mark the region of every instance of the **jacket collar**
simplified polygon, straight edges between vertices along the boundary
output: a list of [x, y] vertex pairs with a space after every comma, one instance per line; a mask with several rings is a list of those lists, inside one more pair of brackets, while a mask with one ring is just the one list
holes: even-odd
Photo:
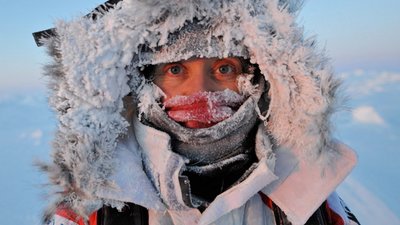
[[[285, 213], [293, 225], [305, 224], [308, 219], [315, 211], [328, 197], [346, 177], [356, 164], [357, 158], [355, 152], [343, 144], [335, 141], [331, 146], [339, 153], [334, 160], [328, 161], [323, 165], [323, 161], [324, 155], [321, 155], [322, 158], [315, 162], [305, 159], [304, 153], [299, 149], [293, 149], [291, 150], [280, 147], [277, 151], [282, 152], [281, 156], [277, 156], [275, 171], [279, 179], [275, 182], [265, 187], [262, 192], [270, 197]], [[298, 162], [295, 163], [287, 161], [291, 159]], [[328, 158], [333, 156], [324, 156]]]
[[[170, 137], [165, 133], [148, 126], [142, 124], [134, 117], [130, 137], [123, 138], [118, 145], [117, 153], [117, 169], [114, 175], [110, 178], [118, 188], [113, 190], [104, 190], [98, 193], [100, 197], [136, 203], [155, 210], [166, 210], [165, 202], [172, 211], [171, 215], [178, 216], [189, 212], [192, 216], [196, 215], [199, 224], [209, 224], [216, 220], [223, 215], [243, 205], [253, 196], [261, 191], [268, 196], [283, 210], [294, 225], [303, 224], [344, 179], [354, 166], [356, 161], [356, 155], [352, 150], [340, 143], [334, 143], [334, 147], [341, 153], [331, 166], [322, 166], [318, 163], [311, 162], [305, 158], [302, 151], [288, 148], [281, 146], [273, 148], [268, 136], [264, 132], [264, 127], [260, 124], [256, 139], [256, 153], [259, 160], [258, 166], [247, 179], [218, 196], [202, 214], [185, 206], [179, 181], [179, 173], [184, 163], [184, 159], [170, 150]], [[145, 165], [143, 170], [142, 159]]]

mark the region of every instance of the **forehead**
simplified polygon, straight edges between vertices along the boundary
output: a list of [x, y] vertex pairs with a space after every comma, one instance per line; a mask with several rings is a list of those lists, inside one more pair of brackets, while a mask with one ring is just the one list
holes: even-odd
[[235, 57], [217, 58], [215, 57], [211, 58], [207, 58], [193, 57], [191, 58], [186, 60], [182, 60], [174, 62], [169, 63], [165, 63], [154, 65], [157, 67], [165, 65], [178, 63], [181, 64], [199, 64], [197, 63], [206, 64], [211, 64], [217, 62], [223, 62], [225, 61], [234, 63], [242, 65], [244, 64], [244, 59], [240, 57]]

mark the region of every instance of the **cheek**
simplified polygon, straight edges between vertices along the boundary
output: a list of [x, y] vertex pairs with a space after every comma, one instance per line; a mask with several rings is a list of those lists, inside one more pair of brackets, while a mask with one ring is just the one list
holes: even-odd
[[237, 81], [236, 79], [231, 81], [230, 81], [223, 84], [223, 88], [221, 89], [229, 89], [238, 93], [239, 93], [239, 90]]

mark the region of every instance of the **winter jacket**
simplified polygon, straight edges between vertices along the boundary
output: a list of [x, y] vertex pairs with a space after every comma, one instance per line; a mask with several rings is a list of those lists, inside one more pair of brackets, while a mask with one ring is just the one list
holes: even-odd
[[[128, 203], [121, 212], [111, 207], [104, 206], [97, 211], [91, 214], [86, 224], [93, 225], [147, 225], [149, 221], [149, 214], [145, 208], [132, 203]], [[306, 223], [306, 225], [315, 225], [320, 224], [339, 225], [350, 224], [359, 225], [359, 223], [355, 217], [344, 204], [342, 200], [338, 198], [336, 194], [332, 194], [324, 204], [310, 217]], [[84, 220], [68, 209], [63, 208], [59, 208], [52, 219], [48, 224], [53, 225], [65, 224], [72, 225], [85, 225]], [[267, 214], [272, 214], [275, 220], [277, 225], [291, 225], [286, 216], [267, 196], [260, 194], [260, 196], [264, 204], [260, 205], [264, 207], [266, 206], [269, 208], [264, 208]], [[230, 220], [226, 220], [221, 224], [262, 224], [262, 220], [267, 218], [264, 215], [252, 215], [246, 218], [241, 217], [239, 222]]]
[[[274, 224], [277, 213], [265, 199], [269, 199], [292, 225], [305, 224], [319, 207], [340, 205], [334, 191], [355, 165], [356, 155], [351, 149], [332, 138], [329, 117], [339, 105], [337, 91], [340, 81], [334, 77], [329, 63], [315, 45], [315, 41], [304, 37], [302, 29], [295, 23], [295, 17], [301, 1], [277, 0], [160, 1], [124, 0], [110, 6], [106, 4], [87, 16], [70, 21], [59, 21], [53, 30], [42, 35], [39, 42], [47, 47], [54, 61], [44, 69], [50, 79], [49, 86], [52, 91], [49, 100], [57, 115], [59, 123], [53, 143], [53, 162], [43, 166], [55, 188], [52, 202], [45, 213], [45, 221], [58, 221], [60, 209], [74, 213], [70, 221], [75, 221], [75, 216], [93, 220], [98, 215], [92, 213], [107, 205], [121, 211], [127, 203], [147, 209], [149, 224]], [[249, 93], [258, 116], [255, 150], [257, 165], [247, 178], [217, 196], [203, 213], [187, 204], [185, 182], [180, 175], [187, 161], [171, 149], [171, 136], [143, 122], [140, 116], [153, 114], [160, 91], [144, 77], [143, 70], [147, 65], [179, 61], [195, 57], [225, 57], [229, 56], [243, 57], [259, 67], [263, 82], [268, 85], [268, 89], [256, 97], [250, 89]], [[342, 215], [343, 224], [352, 224], [341, 206], [336, 210], [327, 212]], [[268, 105], [265, 111], [258, 105]]]
[[[338, 166], [334, 173], [328, 170], [323, 177], [317, 170], [318, 166], [310, 166], [304, 162], [300, 162], [290, 155], [290, 151], [283, 149], [276, 151], [274, 162], [274, 173], [267, 162], [272, 159], [266, 154], [272, 147], [267, 137], [263, 135], [256, 135], [256, 153], [260, 156], [258, 166], [246, 180], [218, 196], [202, 214], [196, 209], [190, 209], [183, 211], [165, 209], [162, 203], [158, 200], [157, 195], [162, 191], [154, 189], [149, 181], [148, 175], [143, 173], [141, 161], [143, 156], [132, 154], [138, 148], [150, 160], [152, 165], [159, 166], [153, 171], [161, 182], [166, 175], [174, 183], [184, 184], [180, 180], [179, 172], [182, 168], [176, 167], [172, 170], [168, 169], [175, 165], [183, 166], [183, 163], [174, 163], [179, 156], [170, 150], [169, 136], [159, 130], [143, 125], [133, 116], [132, 131], [128, 131], [129, 135], [119, 141], [117, 148], [116, 162], [119, 166], [118, 171], [109, 179], [118, 186], [118, 190], [110, 189], [99, 190], [99, 195], [106, 199], [115, 199], [140, 205], [151, 204], [151, 208], [147, 206], [151, 224], [167, 225], [178, 224], [272, 224], [282, 207], [285, 216], [281, 218], [288, 217], [292, 224], [304, 224], [326, 199], [330, 214], [338, 215], [343, 224], [357, 224], [350, 220], [351, 215], [345, 212], [345, 206], [333, 191], [339, 181], [352, 165], [353, 155], [346, 146], [338, 143], [336, 147], [345, 157]], [[58, 212], [54, 220], [65, 218], [65, 211], [79, 220], [78, 216], [67, 208]], [[183, 189], [171, 188], [182, 200], [185, 196]], [[258, 134], [262, 133], [262, 126], [259, 127]], [[97, 216], [91, 215], [92, 223]], [[278, 211], [272, 208], [277, 203]], [[280, 188], [273, 188], [280, 183]], [[328, 224], [342, 224], [337, 222]], [[152, 221], [155, 217], [158, 221]], [[289, 224], [287, 221], [281, 224]], [[302, 219], [305, 221], [296, 222]]]

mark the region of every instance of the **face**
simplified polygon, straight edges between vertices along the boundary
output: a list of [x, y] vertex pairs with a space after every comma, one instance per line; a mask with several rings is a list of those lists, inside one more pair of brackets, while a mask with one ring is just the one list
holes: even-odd
[[164, 101], [175, 96], [180, 95], [187, 96], [198, 92], [207, 91], [212, 92], [217, 91], [221, 91], [228, 89], [238, 92], [237, 78], [243, 71], [243, 67], [239, 58], [233, 57], [229, 58], [220, 59], [216, 58], [198, 58], [177, 62], [157, 65], [155, 69], [154, 83], [163, 90], [167, 97]]
[[[237, 82], [237, 77], [243, 73], [243, 67], [241, 59], [232, 57], [223, 59], [215, 58], [197, 58], [173, 63], [161, 64], [155, 67], [153, 82], [162, 89], [166, 96], [162, 101], [170, 118], [189, 128], [202, 128], [209, 127], [223, 120], [232, 113], [232, 108], [225, 106], [217, 103], [214, 107], [210, 102], [207, 97], [213, 94], [218, 95], [218, 91], [223, 91], [229, 89], [237, 93], [239, 92]], [[180, 105], [171, 105], [169, 100], [178, 96], [187, 96], [195, 102], [185, 103], [181, 102]], [[215, 112], [225, 112], [223, 114]]]

